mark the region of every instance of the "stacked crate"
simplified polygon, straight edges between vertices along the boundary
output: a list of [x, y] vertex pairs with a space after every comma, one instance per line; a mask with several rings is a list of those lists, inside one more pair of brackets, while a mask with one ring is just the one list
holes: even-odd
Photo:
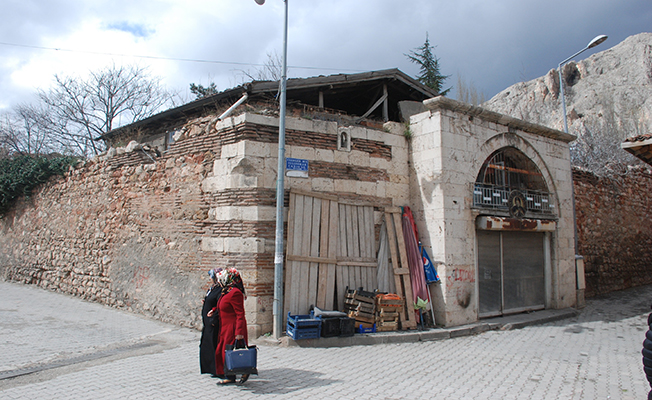
[[350, 318], [355, 319], [357, 325], [362, 324], [366, 327], [371, 326], [376, 322], [376, 311], [375, 307], [376, 303], [375, 298], [375, 293], [365, 291], [361, 289], [357, 290], [347, 290], [345, 302], [345, 310]]
[[322, 319], [315, 318], [313, 311], [308, 315], [292, 315], [289, 311], [288, 314], [286, 329], [286, 334], [294, 340], [309, 339], [316, 339], [320, 337]]
[[403, 305], [403, 301], [401, 297], [395, 294], [378, 294], [376, 297], [376, 330], [380, 332], [385, 331], [393, 331], [399, 329], [399, 321], [401, 308]]
[[320, 317], [316, 317], [321, 320], [321, 337], [351, 336], [355, 333], [355, 319], [348, 317]]

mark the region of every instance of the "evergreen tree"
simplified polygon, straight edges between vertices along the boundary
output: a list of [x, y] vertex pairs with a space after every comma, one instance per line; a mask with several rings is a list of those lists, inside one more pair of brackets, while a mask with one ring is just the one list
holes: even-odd
[[199, 99], [219, 93], [215, 83], [211, 83], [206, 87], [200, 84], [190, 83], [190, 90], [196, 97], [196, 99]]
[[434, 47], [430, 45], [429, 40], [428, 33], [426, 33], [426, 39], [423, 45], [412, 50], [409, 54], [405, 54], [411, 62], [418, 64], [420, 68], [420, 73], [417, 77], [417, 80], [423, 84], [435, 90], [441, 95], [446, 95], [451, 89], [451, 88], [441, 91], [445, 81], [449, 76], [440, 74], [439, 58], [436, 57], [433, 52]]

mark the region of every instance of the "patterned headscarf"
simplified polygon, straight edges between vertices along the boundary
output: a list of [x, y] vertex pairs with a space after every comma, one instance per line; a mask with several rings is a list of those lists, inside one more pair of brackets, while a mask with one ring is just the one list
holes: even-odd
[[226, 268], [220, 272], [217, 276], [218, 281], [224, 288], [231, 287], [235, 287], [239, 289], [244, 295], [245, 293], [243, 282], [239, 272], [236, 268]]
[[223, 270], [222, 268], [218, 268], [216, 269], [212, 269], [208, 271], [208, 274], [213, 281], [217, 281], [217, 277], [219, 273]]

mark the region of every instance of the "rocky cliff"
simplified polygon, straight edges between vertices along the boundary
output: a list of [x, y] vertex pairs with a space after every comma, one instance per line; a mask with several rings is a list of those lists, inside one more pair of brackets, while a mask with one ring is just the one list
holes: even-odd
[[[632, 168], [632, 164], [644, 164], [621, 148], [620, 144], [625, 138], [652, 133], [652, 33], [642, 33], [631, 37], [611, 48], [580, 61], [567, 63], [562, 71], [568, 115], [569, 132], [578, 136], [577, 140], [571, 143], [571, 156], [574, 166], [573, 175], [578, 246], [577, 250], [584, 258], [587, 297], [652, 283], [652, 229], [647, 221], [652, 210], [648, 195], [652, 189], [652, 171], [648, 165]], [[484, 104], [485, 108], [532, 122], [563, 130], [562, 108], [557, 70], [552, 70], [545, 76], [509, 87]]]
[[[611, 154], [626, 137], [652, 133], [652, 33], [642, 33], [630, 37], [613, 47], [580, 61], [570, 61], [563, 68], [563, 74], [569, 131], [581, 138], [574, 144], [576, 155], [593, 153], [596, 145], [607, 140], [609, 144], [606, 154]], [[557, 70], [553, 69], [546, 75], [528, 82], [517, 83], [499, 93], [482, 106], [488, 109], [528, 121], [563, 130], [562, 108]], [[624, 158], [631, 164], [635, 159], [623, 153]]]

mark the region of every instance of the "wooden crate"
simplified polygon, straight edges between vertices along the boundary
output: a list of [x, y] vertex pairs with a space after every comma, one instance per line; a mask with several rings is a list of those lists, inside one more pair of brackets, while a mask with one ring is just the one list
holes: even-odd
[[375, 298], [373, 293], [356, 290], [348, 290], [346, 294], [345, 305], [345, 310], [350, 318], [354, 318], [358, 322], [370, 324], [374, 324], [376, 320], [376, 311]]
[[398, 319], [394, 321], [381, 321], [376, 323], [376, 330], [380, 332], [387, 331], [393, 331], [398, 330], [399, 326], [399, 322]]
[[374, 315], [376, 309], [374, 305], [371, 305], [367, 303], [360, 303], [353, 301], [349, 301], [348, 299], [346, 303], [345, 301], [345, 311], [348, 312], [353, 311], [365, 313]]
[[377, 331], [391, 331], [399, 329], [399, 322], [404, 303], [403, 299], [399, 296], [395, 294], [380, 294], [376, 296], [376, 317]]
[[395, 320], [399, 318], [399, 313], [395, 310], [390, 310], [382, 309], [377, 312], [377, 316], [379, 321], [391, 321]]

